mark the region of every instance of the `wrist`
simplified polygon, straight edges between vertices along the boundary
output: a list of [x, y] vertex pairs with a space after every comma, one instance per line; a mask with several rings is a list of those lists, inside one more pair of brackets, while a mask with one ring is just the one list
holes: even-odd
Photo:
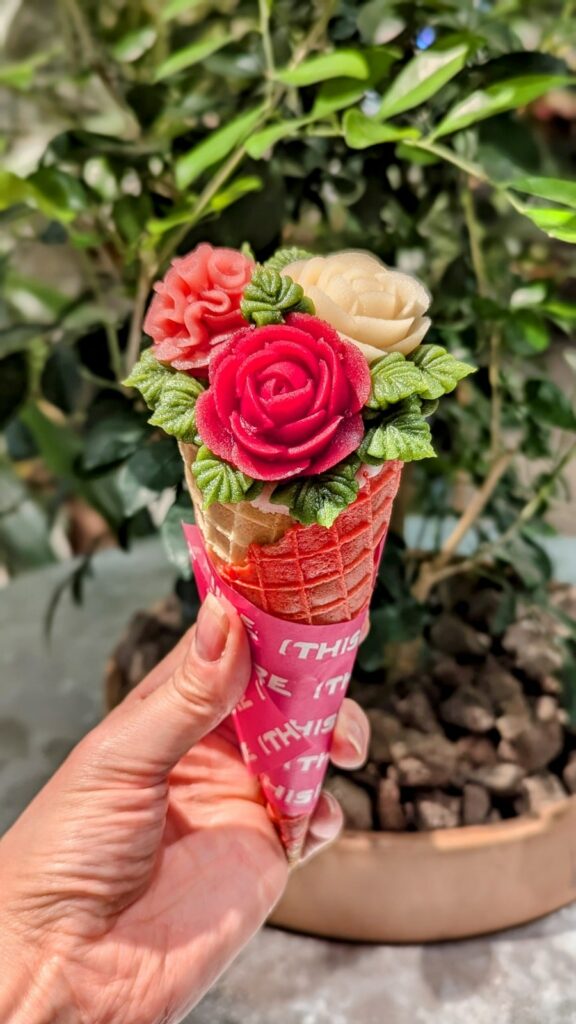
[[8, 932], [2, 928], [2, 944], [0, 950], [0, 1021], [4, 1024], [82, 1024], [84, 1018], [72, 1005], [59, 958], [42, 948], [41, 938], [28, 947], [11, 941]]

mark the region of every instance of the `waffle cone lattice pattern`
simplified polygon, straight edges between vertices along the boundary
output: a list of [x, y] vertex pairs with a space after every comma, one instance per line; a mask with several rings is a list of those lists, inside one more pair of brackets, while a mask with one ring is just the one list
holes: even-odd
[[221, 575], [233, 588], [266, 612], [287, 620], [318, 625], [347, 621], [355, 617], [370, 601], [374, 580], [374, 552], [386, 535], [401, 474], [402, 462], [390, 462], [376, 475], [369, 477], [354, 503], [341, 513], [331, 528], [293, 525], [275, 543], [250, 543], [245, 561], [232, 563], [220, 559], [213, 547], [211, 552]]
[[180, 450], [184, 461], [186, 481], [194, 506], [195, 520], [202, 533], [209, 551], [218, 562], [237, 564], [245, 561], [251, 544], [268, 545], [278, 541], [293, 524], [292, 516], [283, 513], [263, 511], [248, 501], [234, 504], [224, 504], [216, 503], [207, 509], [202, 508], [202, 496], [196, 484], [190, 468], [195, 458], [197, 449], [192, 445], [181, 443]]

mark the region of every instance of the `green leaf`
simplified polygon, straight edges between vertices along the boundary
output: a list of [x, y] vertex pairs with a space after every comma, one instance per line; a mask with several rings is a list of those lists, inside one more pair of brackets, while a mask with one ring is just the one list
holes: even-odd
[[506, 187], [510, 189], [553, 202], [563, 204], [576, 210], [576, 181], [541, 177], [527, 177], [510, 181]]
[[141, 394], [149, 408], [154, 410], [161, 398], [164, 386], [173, 376], [175, 371], [159, 362], [155, 356], [152, 349], [146, 349], [141, 355], [139, 360], [134, 366], [130, 375], [123, 382], [123, 386], [136, 388]]
[[442, 346], [432, 345], [422, 345], [409, 357], [423, 374], [423, 388], [419, 393], [423, 399], [436, 399], [454, 390], [459, 381], [475, 371], [475, 368], [454, 358]]
[[129, 406], [122, 406], [109, 412], [96, 420], [87, 430], [82, 458], [83, 469], [90, 471], [111, 465], [131, 455], [142, 443], [148, 432], [145, 420]]
[[42, 211], [49, 216], [53, 216], [64, 223], [74, 220], [77, 214], [82, 212], [89, 206], [89, 200], [87, 192], [82, 183], [75, 177], [55, 167], [45, 167], [38, 170], [27, 179], [28, 185], [32, 191], [31, 196]]
[[422, 104], [436, 93], [464, 67], [469, 48], [467, 44], [462, 44], [443, 50], [430, 50], [417, 54], [403, 69], [384, 95], [379, 113], [380, 119], [386, 119], [411, 109]]
[[522, 285], [514, 291], [510, 297], [510, 309], [514, 310], [523, 309], [535, 306], [540, 306], [544, 299], [546, 298], [547, 290], [545, 283], [540, 281], [536, 281], [526, 285]]
[[400, 401], [414, 394], [418, 394], [426, 385], [423, 380], [423, 375], [413, 361], [407, 359], [400, 353], [390, 353], [377, 360], [370, 368], [372, 383], [371, 393], [366, 404], [371, 409], [384, 409], [389, 405]]
[[279, 272], [292, 263], [298, 261], [312, 258], [313, 254], [304, 249], [295, 246], [293, 247], [281, 248], [276, 251], [273, 256], [264, 263], [264, 268], [279, 271]]
[[344, 136], [348, 146], [353, 149], [362, 149], [388, 142], [395, 142], [405, 139], [417, 139], [421, 133], [415, 128], [400, 128], [393, 125], [383, 124], [373, 118], [368, 117], [359, 110], [348, 110], [344, 116], [343, 123]]
[[289, 277], [268, 266], [259, 266], [253, 274], [250, 283], [246, 286], [240, 305], [242, 315], [246, 320], [259, 326], [282, 322], [289, 312], [301, 312], [314, 313], [312, 301], [305, 297], [303, 288]]
[[341, 512], [356, 500], [359, 489], [359, 484], [355, 477], [360, 464], [358, 457], [354, 456], [317, 477], [305, 478], [275, 488], [270, 500], [274, 503], [288, 506], [293, 517], [299, 522], [305, 525], [317, 524], [327, 528], [331, 527]]
[[204, 60], [211, 55], [226, 46], [234, 40], [234, 36], [219, 29], [208, 34], [203, 38], [182, 49], [172, 53], [156, 67], [153, 78], [154, 82], [159, 82], [183, 71]]
[[257, 491], [263, 489], [261, 485], [212, 453], [206, 446], [202, 446], [199, 450], [195, 460], [191, 467], [191, 472], [203, 496], [203, 507], [208, 508], [215, 503], [235, 503], [247, 500], [256, 496]]
[[14, 352], [21, 351], [28, 349], [33, 342], [42, 335], [46, 328], [45, 326], [37, 324], [16, 324], [1, 330], [0, 331], [0, 359]]
[[370, 73], [366, 81], [350, 78], [336, 78], [323, 82], [316, 95], [310, 115], [311, 119], [318, 120], [358, 102], [368, 89], [376, 87], [381, 80], [387, 75], [390, 68], [401, 56], [401, 51], [396, 48], [380, 46], [364, 50], [363, 54], [367, 61]]
[[160, 528], [160, 536], [169, 560], [177, 569], [180, 576], [187, 580], [192, 578], [192, 572], [190, 564], [190, 559], [182, 528], [182, 521], [193, 522], [193, 510], [188, 495], [181, 495], [170, 508]]
[[372, 465], [378, 465], [386, 461], [397, 460], [406, 462], [435, 457], [435, 452], [432, 445], [430, 427], [420, 410], [420, 403], [417, 399], [411, 398], [393, 407], [380, 423], [368, 430], [358, 452], [362, 461]]
[[136, 450], [121, 468], [118, 475], [118, 488], [123, 504], [124, 515], [130, 517], [146, 507], [163, 491], [179, 484], [182, 477], [182, 461], [177, 447], [171, 439], [164, 438]]
[[550, 380], [545, 378], [539, 379], [534, 378], [527, 381], [525, 387], [526, 402], [531, 414], [538, 420], [552, 426], [571, 431], [576, 431], [576, 412], [571, 401], [564, 391]]
[[159, 401], [156, 403], [153, 416], [149, 420], [150, 424], [162, 428], [166, 433], [175, 437], [184, 442], [194, 443], [197, 435], [195, 413], [196, 400], [205, 389], [200, 381], [183, 373], [175, 373], [163, 383]]
[[570, 84], [576, 80], [572, 75], [528, 75], [497, 82], [483, 89], [477, 90], [456, 104], [447, 114], [434, 131], [433, 137], [438, 138], [461, 130], [477, 122], [504, 112], [524, 106], [555, 88]]
[[183, 202], [174, 205], [170, 213], [163, 217], [153, 218], [149, 219], [146, 223], [145, 228], [146, 233], [156, 239], [160, 237], [172, 229], [190, 221], [192, 212], [194, 206], [195, 196], [189, 194]]
[[175, 19], [181, 14], [197, 7], [204, 3], [204, 0], [167, 0], [158, 11], [158, 15], [161, 21], [165, 23]]
[[515, 204], [516, 209], [530, 220], [550, 237], [568, 243], [576, 243], [576, 214], [569, 210], [557, 208], [534, 208]]
[[248, 140], [245, 147], [248, 154], [254, 159], [259, 159], [278, 142], [285, 138], [299, 134], [300, 129], [309, 124], [312, 118], [309, 116], [301, 118], [295, 118], [289, 121], [284, 121], [278, 124], [274, 124], [251, 136]]
[[54, 55], [54, 51], [49, 51], [36, 54], [19, 61], [5, 63], [0, 66], [0, 85], [20, 91], [27, 91], [32, 85], [34, 81], [36, 70], [48, 62]]
[[368, 61], [362, 52], [349, 49], [342, 49], [330, 53], [308, 58], [295, 68], [288, 68], [278, 71], [275, 76], [277, 80], [287, 85], [300, 87], [315, 84], [330, 79], [341, 77], [357, 79], [367, 79], [370, 72]]
[[0, 210], [5, 210], [16, 204], [30, 202], [34, 197], [34, 191], [26, 180], [19, 177], [11, 172], [0, 169]]
[[230, 121], [221, 128], [213, 132], [189, 152], [178, 158], [175, 163], [175, 175], [178, 188], [185, 189], [206, 171], [215, 164], [226, 158], [235, 147], [247, 138], [262, 116], [264, 106], [260, 105]]
[[115, 41], [110, 48], [110, 52], [114, 59], [123, 63], [131, 63], [136, 61], [149, 51], [156, 41], [157, 37], [157, 32], [153, 25], [148, 24], [128, 32]]
[[14, 351], [0, 362], [0, 426], [7, 424], [17, 412], [27, 396], [28, 391], [29, 369], [26, 354], [20, 351]]
[[255, 176], [244, 176], [236, 179], [228, 186], [220, 190], [211, 200], [208, 209], [214, 213], [219, 213], [226, 209], [243, 197], [249, 194], [262, 189], [263, 185], [262, 180]]

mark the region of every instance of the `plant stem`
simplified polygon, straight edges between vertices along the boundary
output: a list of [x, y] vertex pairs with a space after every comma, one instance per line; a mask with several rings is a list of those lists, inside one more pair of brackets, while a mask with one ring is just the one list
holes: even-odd
[[142, 264], [137, 284], [132, 315], [130, 323], [125, 359], [125, 375], [128, 376], [137, 360], [140, 351], [144, 311], [154, 271]]
[[509, 467], [514, 456], [512, 452], [506, 452], [493, 465], [483, 484], [469, 504], [449, 536], [444, 543], [438, 556], [431, 561], [423, 564], [413, 588], [413, 593], [417, 600], [424, 602], [431, 590], [441, 579], [445, 578], [445, 570], [446, 564], [455, 553], [463, 539], [482, 513], [495, 490], [500, 480]]
[[457, 550], [465, 535], [481, 515], [502, 477], [508, 469], [514, 457], [514, 452], [506, 452], [499, 457], [492, 467], [482, 485], [470, 502], [452, 532], [443, 544], [439, 557], [435, 563], [438, 567], [443, 566]]
[[479, 295], [487, 298], [489, 294], [489, 287], [480, 234], [480, 226], [477, 220], [473, 193], [469, 186], [465, 186], [462, 192], [462, 203], [469, 240], [471, 259], [478, 286]]
[[452, 164], [465, 173], [481, 181], [486, 182], [496, 187], [495, 183], [491, 182], [489, 178], [482, 168], [462, 158], [452, 150], [445, 146], [436, 143], [429, 139], [425, 138], [421, 140], [405, 140], [403, 145], [437, 156], [441, 159]]
[[269, 90], [275, 74], [275, 65], [272, 41], [270, 30], [270, 13], [269, 0], [258, 0], [260, 25], [260, 30], [267, 72]]
[[[448, 578], [480, 567], [504, 545], [510, 542], [518, 531], [536, 515], [549, 496], [554, 485], [568, 464], [576, 455], [576, 441], [574, 441], [556, 463], [546, 480], [531, 499], [527, 502], [514, 521], [500, 538], [481, 547], [474, 556], [451, 565], [442, 565], [439, 560], [423, 564], [412, 590], [413, 595], [419, 602], [424, 603], [433, 588], [440, 582]], [[456, 529], [444, 546], [441, 556], [445, 554], [448, 545], [454, 536]], [[453, 554], [456, 548], [452, 542], [452, 551], [448, 554]], [[511, 458], [511, 452], [501, 458]]]
[[[494, 463], [498, 460], [503, 448], [501, 433], [502, 395], [501, 394], [501, 334], [498, 328], [494, 326], [489, 337], [489, 363], [488, 370], [491, 395], [490, 433], [491, 437], [491, 458]], [[480, 295], [487, 299], [490, 295], [490, 286], [485, 262], [479, 225], [476, 213], [473, 193], [469, 186], [465, 186], [462, 195], [462, 202], [469, 239], [471, 259]]]

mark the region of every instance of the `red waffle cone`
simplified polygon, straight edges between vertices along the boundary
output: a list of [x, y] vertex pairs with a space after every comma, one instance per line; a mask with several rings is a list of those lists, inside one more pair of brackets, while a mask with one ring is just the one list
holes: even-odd
[[284, 619], [311, 625], [322, 625], [352, 620], [369, 603], [374, 583], [374, 555], [379, 545], [385, 538], [390, 522], [393, 502], [399, 486], [402, 463], [389, 461], [378, 473], [368, 477], [355, 502], [342, 512], [331, 528], [296, 525], [286, 531], [279, 541], [267, 545], [251, 544], [245, 562], [231, 565], [218, 559], [218, 571], [233, 588], [263, 610]]

